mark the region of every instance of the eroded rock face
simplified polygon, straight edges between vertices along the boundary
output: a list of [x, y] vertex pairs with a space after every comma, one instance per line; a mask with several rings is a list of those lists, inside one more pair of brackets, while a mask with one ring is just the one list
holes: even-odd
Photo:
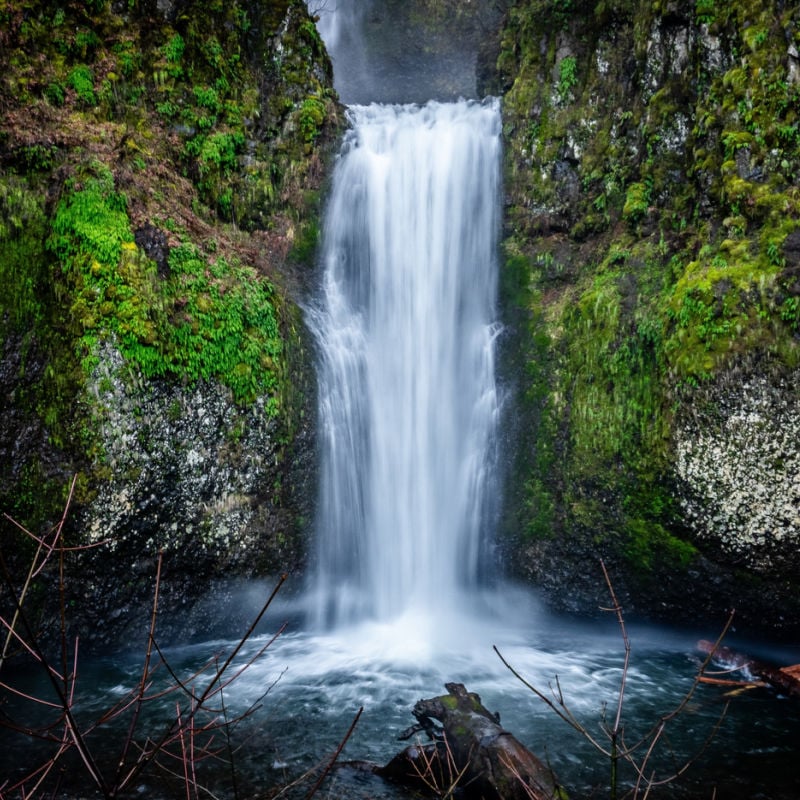
[[201, 382], [189, 388], [163, 383], [141, 384], [132, 379], [119, 352], [106, 344], [87, 390], [99, 436], [97, 457], [108, 479], [98, 486], [94, 498], [82, 507], [76, 524], [88, 542], [98, 543], [112, 533], [109, 549], [128, 548], [127, 539], [149, 532], [136, 546], [151, 554], [160, 548], [179, 554], [187, 549], [252, 572], [260, 563], [276, 570], [293, 567], [297, 556], [271, 558], [268, 553], [271, 544], [265, 534], [279, 515], [284, 452], [279, 421], [267, 411], [265, 398], [259, 398], [245, 409], [233, 404], [230, 391], [218, 384]]
[[85, 391], [93, 422], [94, 482], [69, 519], [68, 528], [88, 549], [73, 556], [75, 567], [67, 591], [81, 612], [73, 619], [77, 631], [90, 645], [137, 646], [143, 642], [155, 585], [157, 558], [162, 553], [160, 637], [179, 641], [244, 631], [255, 610], [242, 606], [243, 581], [258, 581], [297, 570], [305, 560], [314, 484], [312, 433], [302, 429], [289, 438], [280, 420], [268, 411], [268, 398], [260, 397], [245, 408], [233, 402], [230, 390], [220, 384], [201, 382], [186, 388], [171, 382], [138, 382], [114, 346], [105, 345]]
[[796, 374], [778, 379], [756, 373], [743, 378], [727, 376], [713, 396], [714, 404], [705, 404], [675, 427], [676, 471], [682, 481], [680, 501], [687, 523], [699, 542], [706, 548], [717, 549], [724, 559], [765, 576], [796, 575], [800, 569], [800, 414], [800, 381]]
[[[508, 562], [559, 607], [586, 614], [604, 603], [598, 559], [606, 561], [627, 611], [664, 619], [689, 619], [720, 624], [731, 607], [753, 629], [796, 633], [800, 628], [797, 599], [800, 582], [798, 496], [798, 351], [800, 347], [798, 149], [782, 139], [784, 111], [795, 103], [798, 9], [779, 3], [688, 4], [637, 0], [571, 4], [521, 1], [509, 8], [500, 36], [494, 85], [503, 89], [506, 171], [505, 297], [507, 361], [522, 397], [510, 423], [516, 426], [519, 457], [509, 472]], [[758, 76], [781, 76], [778, 84]]]
[[[157, 561], [163, 553], [160, 629], [171, 639], [212, 634], [222, 618], [235, 619], [246, 581], [296, 569], [302, 564], [315, 489], [313, 372], [298, 304], [313, 267], [320, 190], [340, 119], [329, 60], [303, 0], [206, 4], [188, 0], [88, 4], [9, 3], [0, 35], [0, 289], [0, 396], [4, 401], [0, 433], [0, 510], [38, 534], [58, 524], [72, 477], [77, 476], [66, 526], [68, 623], [87, 646], [139, 646], [146, 634]], [[31, 613], [58, 624], [59, 566], [52, 562], [30, 594]], [[25, 576], [32, 557], [17, 526], [0, 517], [0, 546], [16, 574]], [[63, 215], [102, 174], [103, 189], [93, 195], [96, 205]], [[170, 260], [180, 250], [191, 255], [196, 273], [178, 278]], [[251, 389], [231, 391], [239, 375]]]

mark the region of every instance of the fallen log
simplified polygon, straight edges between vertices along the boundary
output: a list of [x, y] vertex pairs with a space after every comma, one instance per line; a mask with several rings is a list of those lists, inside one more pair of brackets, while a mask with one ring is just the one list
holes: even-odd
[[417, 701], [412, 712], [417, 721], [401, 738], [423, 731], [435, 741], [423, 745], [418, 744], [408, 747], [377, 771], [378, 775], [429, 789], [440, 794], [449, 794], [458, 786], [460, 797], [491, 800], [565, 800], [566, 794], [558, 784], [551, 770], [499, 724], [499, 716], [490, 712], [484, 707], [478, 694], [467, 691], [463, 684], [447, 683], [448, 695]]
[[713, 653], [714, 659], [736, 670], [744, 670], [753, 677], [779, 691], [800, 699], [800, 664], [783, 667], [775, 666], [723, 646], [718, 647], [714, 651], [714, 644], [707, 640], [700, 640], [697, 645], [699, 650], [707, 654]]
[[763, 681], [723, 679], [703, 675], [698, 678], [700, 683], [745, 689], [758, 688], [763, 688], [769, 685]]

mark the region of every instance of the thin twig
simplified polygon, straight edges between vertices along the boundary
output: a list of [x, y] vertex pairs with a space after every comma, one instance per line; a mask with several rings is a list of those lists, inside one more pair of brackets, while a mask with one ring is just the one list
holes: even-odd
[[115, 784], [119, 784], [120, 779], [127, 760], [131, 744], [133, 740], [143, 706], [146, 689], [150, 672], [150, 668], [157, 617], [163, 559], [163, 551], [159, 550], [157, 561], [150, 625], [141, 676], [127, 735], [124, 741], [122, 751], [119, 757], [115, 780]]
[[[25, 646], [44, 670], [57, 696], [63, 711], [65, 725], [75, 746], [79, 756], [96, 787], [104, 796], [109, 797], [108, 787], [99, 769], [74, 717], [65, 689], [64, 682], [68, 676], [59, 674], [50, 664], [41, 647], [24, 610], [13, 591], [13, 586], [7, 564], [0, 551], [0, 567], [4, 580], [14, 596], [18, 621], [24, 630], [26, 638]], [[15, 633], [19, 640], [23, 638]], [[65, 651], [64, 644], [61, 649]]]
[[[222, 666], [217, 668], [203, 691], [197, 696], [191, 688], [186, 691], [192, 699], [192, 706], [183, 725], [190, 725], [201, 710], [206, 710], [205, 702], [219, 692], [218, 686], [229, 686], [230, 680], [223, 681], [222, 677], [236, 656], [250, 638], [288, 576], [284, 573], [281, 577], [254, 620], [228, 656]], [[121, 789], [130, 784], [157, 755], [176, 740], [179, 731], [176, 727], [176, 722], [172, 721], [165, 729], [157, 740], [153, 740], [150, 748], [142, 750], [138, 759], [117, 782], [117, 787]], [[258, 651], [257, 655], [262, 654], [274, 638]], [[254, 659], [247, 661], [248, 667]], [[236, 674], [240, 675], [243, 670], [239, 670]]]
[[358, 722], [363, 711], [363, 706], [360, 707], [347, 732], [339, 744], [334, 754], [314, 785], [305, 797], [305, 800], [310, 800], [318, 790], [325, 778], [333, 767], [347, 742], [352, 734]]
[[[68, 510], [73, 496], [77, 475], [75, 475], [72, 480], [61, 519], [53, 531], [53, 540], [50, 544], [43, 538], [36, 537], [25, 528], [6, 514], [2, 515], [26, 534], [30, 535], [38, 542], [37, 549], [33, 557], [23, 586], [17, 598], [17, 606], [21, 608], [33, 580], [41, 572], [61, 537], [61, 533], [66, 520]], [[0, 658], [0, 670], [6, 659], [12, 635], [18, 619], [18, 611], [15, 610]], [[47, 551], [45, 556], [39, 560], [43, 549]]]
[[584, 736], [598, 751], [607, 756], [611, 754], [589, 732], [574, 716], [563, 701], [563, 697], [557, 675], [556, 677], [557, 695], [557, 702], [554, 702], [536, 687], [527, 681], [505, 658], [495, 644], [494, 650], [502, 662], [519, 681], [549, 707], [554, 713], [571, 727]]

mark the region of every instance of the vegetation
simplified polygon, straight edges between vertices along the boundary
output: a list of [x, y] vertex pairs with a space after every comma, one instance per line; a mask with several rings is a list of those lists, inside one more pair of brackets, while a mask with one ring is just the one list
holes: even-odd
[[230, 264], [222, 257], [208, 258], [189, 242], [171, 248], [167, 262], [169, 278], [159, 279], [155, 263], [143, 257], [132, 237], [125, 196], [115, 191], [111, 172], [102, 165], [95, 165], [96, 175], [86, 175], [77, 189], [74, 178], [65, 184], [65, 194], [55, 213], [49, 247], [66, 275], [70, 317], [77, 354], [88, 375], [96, 364], [98, 343], [109, 340], [116, 342], [128, 362], [147, 379], [168, 374], [192, 380], [217, 380], [229, 386], [238, 402], [247, 402], [276, 389], [282, 345], [274, 304], [274, 291], [268, 282], [236, 261]]
[[749, 355], [759, 354], [776, 371], [795, 369], [799, 361], [796, 264], [787, 263], [787, 239], [800, 228], [798, 121], [800, 90], [786, 55], [787, 37], [797, 45], [800, 25], [795, 8], [769, 2], [696, 3], [694, 7], [620, 0], [592, 4], [529, 0], [510, 6], [499, 46], [497, 90], [503, 90], [510, 233], [505, 242], [506, 298], [525, 312], [529, 391], [530, 443], [517, 468], [528, 499], [514, 527], [532, 540], [588, 541], [610, 549], [658, 592], [657, 574], [668, 564], [696, 565], [696, 543], [687, 539], [674, 504], [671, 439], [676, 419], [707, 397], [717, 378]]
[[33, 527], [52, 519], [65, 498], [64, 470], [81, 469], [78, 498], [90, 497], [113, 472], [103, 459], [96, 393], [98, 359], [112, 348], [125, 359], [119, 378], [141, 392], [154, 383], [192, 386], [200, 380], [224, 385], [242, 414], [257, 398], [287, 440], [300, 414], [291, 363], [299, 344], [295, 309], [282, 288], [287, 271], [307, 268], [313, 261], [322, 161], [337, 131], [338, 115], [329, 62], [302, 0], [273, 0], [256, 10], [242, 3], [185, 4], [176, 19], [160, 18], [154, 3], [57, 3], [0, 1], [0, 343], [4, 348], [4, 387], [14, 404], [4, 423], [2, 442], [13, 441], [24, 428], [26, 444], [0, 468], [0, 505]]

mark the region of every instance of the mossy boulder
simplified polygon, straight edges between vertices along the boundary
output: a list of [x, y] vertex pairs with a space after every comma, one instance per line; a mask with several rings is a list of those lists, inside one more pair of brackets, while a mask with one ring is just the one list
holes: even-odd
[[513, 331], [505, 355], [520, 389], [518, 429], [525, 444], [510, 474], [507, 540], [520, 571], [543, 585], [555, 604], [586, 611], [603, 602], [599, 556], [613, 566], [614, 581], [629, 608], [651, 616], [719, 620], [735, 605], [743, 625], [797, 632], [800, 526], [784, 505], [794, 503], [797, 446], [785, 444], [799, 425], [795, 397], [800, 351], [794, 240], [800, 235], [800, 151], [798, 143], [800, 17], [795, 6], [778, 2], [677, 4], [618, 0], [594, 4], [525, 0], [509, 7], [497, 43], [496, 70], [486, 88], [504, 91], [507, 218], [503, 285], [506, 320]]
[[[37, 534], [60, 518], [73, 475], [77, 478], [67, 530], [70, 545], [103, 544], [68, 557], [72, 568], [82, 572], [76, 620], [87, 636], [112, 641], [149, 601], [149, 571], [159, 550], [165, 551], [165, 596], [185, 610], [221, 575], [253, 576], [295, 568], [303, 562], [313, 486], [313, 379], [297, 300], [313, 262], [320, 190], [341, 120], [328, 57], [302, 1], [260, 2], [0, 3], [0, 339], [4, 351], [0, 382], [6, 412], [0, 422], [0, 508]], [[16, 527], [3, 522], [2, 549], [21, 570], [28, 556]]]

